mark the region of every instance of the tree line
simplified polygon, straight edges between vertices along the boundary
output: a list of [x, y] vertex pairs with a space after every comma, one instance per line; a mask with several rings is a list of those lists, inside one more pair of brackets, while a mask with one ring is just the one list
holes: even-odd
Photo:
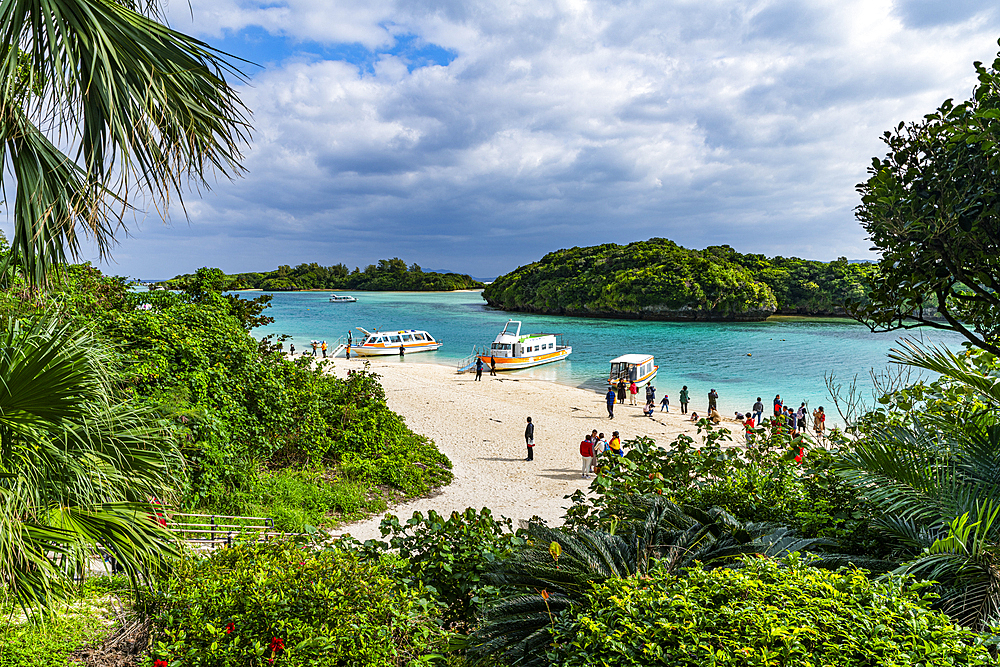
[[[408, 266], [399, 258], [379, 260], [377, 264], [369, 264], [363, 271], [357, 267], [351, 272], [343, 262], [332, 266], [322, 266], [317, 263], [304, 263], [296, 266], [282, 265], [272, 271], [260, 273], [256, 272], [233, 274], [225, 274], [217, 269], [212, 269], [219, 277], [217, 288], [224, 290], [261, 289], [267, 291], [332, 290], [391, 291], [446, 291], [482, 288], [483, 284], [466, 274], [431, 272], [425, 272], [416, 262]], [[164, 283], [170, 289], [184, 290], [189, 288], [197, 274], [181, 274]]]

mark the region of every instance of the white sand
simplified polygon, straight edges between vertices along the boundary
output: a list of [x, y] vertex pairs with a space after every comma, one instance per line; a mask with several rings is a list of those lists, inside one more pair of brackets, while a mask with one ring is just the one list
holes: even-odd
[[[399, 505], [388, 511], [404, 519], [416, 512], [434, 510], [443, 515], [469, 508], [489, 507], [495, 514], [518, 520], [538, 516], [556, 525], [571, 502], [564, 498], [578, 489], [588, 487], [592, 479], [582, 479], [579, 443], [595, 428], [609, 439], [613, 430], [619, 430], [623, 441], [642, 435], [650, 436], [666, 446], [680, 431], [695, 433], [697, 428], [679, 413], [679, 406], [672, 402], [670, 413], [656, 412], [652, 420], [641, 413], [642, 406], [616, 405], [614, 420], [607, 417], [604, 394], [544, 381], [518, 378], [516, 372], [490, 377], [486, 368], [481, 382], [474, 381], [474, 373], [457, 374], [453, 367], [370, 357], [371, 370], [380, 375], [389, 407], [403, 416], [409, 428], [432, 439], [453, 464], [454, 481], [435, 495]], [[379, 537], [381, 516], [339, 528], [338, 533], [348, 533], [361, 540]], [[525, 462], [526, 450], [524, 436], [527, 415], [535, 422], [534, 462]], [[337, 358], [334, 372], [340, 375], [363, 366], [365, 360]], [[636, 397], [642, 403], [643, 390]]]

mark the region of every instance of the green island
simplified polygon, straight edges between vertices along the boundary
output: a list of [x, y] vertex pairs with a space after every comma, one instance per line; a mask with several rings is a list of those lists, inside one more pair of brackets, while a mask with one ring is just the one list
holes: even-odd
[[[341, 376], [314, 358], [288, 360], [270, 339], [254, 340], [250, 331], [268, 322], [269, 295], [242, 299], [220, 270], [200, 269], [176, 292], [133, 292], [125, 280], [73, 262], [84, 225], [102, 248], [112, 243], [135, 186], [159, 202], [180, 197], [178, 182], [190, 177], [203, 186], [208, 168], [238, 174], [249, 114], [223, 76], [235, 71], [220, 52], [157, 23], [157, 4], [37, 2], [0, 3], [8, 43], [0, 84], [4, 143], [13, 232], [0, 254], [0, 667], [52, 667], [71, 664], [153, 667], [592, 667], [917, 667], [997, 665], [1000, 649], [1000, 265], [1000, 57], [988, 68], [978, 63], [974, 95], [884, 134], [889, 153], [872, 161], [856, 215], [883, 259], [871, 267], [744, 258], [723, 246], [696, 253], [659, 240], [634, 245], [613, 273], [606, 265], [621, 246], [565, 251], [543, 269], [504, 277], [491, 297], [522, 307], [642, 314], [647, 308], [734, 318], [757, 309], [832, 308], [844, 297], [845, 312], [877, 331], [929, 326], [960, 332], [969, 343], [960, 352], [904, 341], [889, 356], [904, 371], [866, 405], [832, 388], [844, 428], [805, 430], [779, 416], [728, 428], [703, 420], [666, 443], [639, 436], [595, 456], [593, 482], [573, 493], [558, 525], [494, 517], [488, 508], [383, 518], [380, 539], [335, 538], [326, 529], [440, 488], [453, 479], [448, 458], [388, 407], [379, 378], [364, 366]], [[170, 527], [181, 511], [265, 516], [275, 524], [236, 527], [234, 539], [216, 549], [197, 549]], [[620, 272], [639, 284], [609, 290], [606, 300], [584, 284]], [[78, 161], [63, 152], [42, 129], [79, 139]], [[929, 371], [932, 379], [911, 379], [905, 369]], [[90, 576], [101, 560], [114, 574]]]
[[875, 272], [875, 264], [859, 262], [849, 263], [846, 258], [825, 262], [739, 253], [728, 246], [712, 246], [700, 251], [684, 248], [666, 239], [655, 238], [623, 245], [611, 244], [560, 250], [546, 254], [542, 259], [501, 276], [487, 286], [482, 295], [490, 306], [508, 310], [590, 317], [606, 317], [660, 320], [702, 320], [745, 321], [762, 320], [771, 315], [846, 316], [845, 302], [865, 299], [867, 279]]
[[[266, 291], [329, 290], [384, 291], [447, 291], [484, 288], [484, 284], [465, 274], [425, 272], [415, 263], [408, 266], [399, 257], [368, 265], [363, 271], [357, 267], [351, 272], [344, 263], [326, 267], [315, 263], [303, 264], [293, 267], [284, 264], [272, 271], [261, 273], [224, 274], [216, 268], [220, 277], [219, 286], [225, 290], [239, 290], [258, 289]], [[161, 283], [169, 289], [185, 290], [194, 278], [195, 274], [183, 274]]]

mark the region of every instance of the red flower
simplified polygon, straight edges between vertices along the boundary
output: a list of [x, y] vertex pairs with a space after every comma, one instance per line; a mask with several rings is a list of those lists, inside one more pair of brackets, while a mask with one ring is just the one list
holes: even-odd
[[802, 459], [803, 458], [801, 454], [795, 456], [794, 459], [796, 463], [801, 463]]
[[233, 632], [235, 628], [235, 626], [233, 622], [231, 622], [226, 625], [225, 630], [225, 634], [229, 634]]
[[270, 645], [270, 649], [272, 653], [284, 649], [284, 640], [280, 638], [273, 637]]
[[153, 664], [153, 667], [169, 667], [169, 665], [167, 661], [160, 659], [156, 659]]

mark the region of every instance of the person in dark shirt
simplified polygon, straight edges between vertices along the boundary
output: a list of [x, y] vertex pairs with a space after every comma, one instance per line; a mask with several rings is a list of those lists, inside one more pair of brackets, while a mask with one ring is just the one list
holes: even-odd
[[525, 461], [533, 461], [534, 433], [534, 425], [530, 416], [527, 419], [527, 425], [524, 433], [527, 449], [527, 456]]

